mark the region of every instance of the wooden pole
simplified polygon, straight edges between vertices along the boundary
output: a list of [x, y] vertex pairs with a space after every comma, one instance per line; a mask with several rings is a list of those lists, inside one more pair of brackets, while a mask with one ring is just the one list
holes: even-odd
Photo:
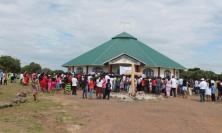
[[135, 66], [136, 65], [132, 64], [131, 78], [131, 90], [130, 94], [131, 96], [135, 96], [136, 95], [135, 90]]

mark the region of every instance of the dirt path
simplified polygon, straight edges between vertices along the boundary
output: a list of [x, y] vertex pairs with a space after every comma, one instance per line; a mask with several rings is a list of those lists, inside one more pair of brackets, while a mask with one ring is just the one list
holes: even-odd
[[173, 98], [167, 99], [160, 101], [138, 102], [132, 102], [128, 103], [119, 101], [115, 99], [108, 100], [98, 100], [94, 99], [90, 100], [84, 100], [79, 97], [67, 97], [61, 96], [56, 98], [57, 100], [64, 103], [68, 106], [73, 106], [73, 108], [71, 107], [72, 112], [82, 116], [84, 125], [78, 132], [87, 133], [89, 132], [94, 133], [164, 133], [222, 133], [222, 116], [220, 115], [222, 111], [221, 103], [198, 103], [198, 97], [194, 97], [187, 99], [177, 98]]

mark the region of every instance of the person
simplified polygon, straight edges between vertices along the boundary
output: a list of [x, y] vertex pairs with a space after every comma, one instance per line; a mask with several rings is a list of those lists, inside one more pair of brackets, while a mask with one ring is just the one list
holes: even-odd
[[106, 84], [105, 95], [104, 94], [103, 99], [106, 99], [106, 96], [108, 101], [110, 97], [111, 87], [110, 79], [108, 79]]
[[207, 102], [209, 102], [211, 98], [211, 87], [210, 89], [211, 85], [210, 81], [209, 80], [207, 87], [205, 91], [205, 95], [207, 100]]
[[39, 78], [40, 87], [42, 92], [46, 92], [48, 79], [47, 80], [47, 75], [46, 77], [45, 73], [42, 73]]
[[48, 75], [48, 93], [51, 93], [52, 89], [52, 80], [51, 75]]
[[210, 88], [211, 90], [211, 99], [214, 103], [216, 100], [215, 92], [216, 90], [214, 84], [215, 83], [212, 83]]
[[25, 72], [23, 76], [24, 76], [23, 79], [23, 85], [26, 86], [29, 84], [29, 76], [27, 72]]
[[104, 77], [103, 76], [102, 83], [102, 87], [103, 97], [105, 95], [106, 85], [107, 82], [106, 81]]
[[33, 73], [32, 76], [31, 82], [33, 94], [34, 101], [37, 101], [37, 97], [39, 85], [37, 84], [39, 83], [36, 73]]
[[70, 95], [71, 93], [70, 94], [71, 90], [71, 81], [72, 83], [70, 74], [66, 74], [65, 80], [63, 81], [65, 81], [65, 85], [64, 94]]
[[217, 100], [222, 99], [222, 82], [218, 82], [217, 84], [218, 94]]
[[83, 79], [81, 83], [82, 91], [82, 95], [83, 99], [87, 99], [88, 85], [87, 77], [85, 77], [87, 76], [83, 77]]
[[3, 81], [4, 85], [7, 85], [8, 78], [7, 73], [4, 73], [3, 76]]
[[19, 78], [20, 80], [20, 84], [22, 84], [23, 78], [24, 78], [23, 73], [21, 73]]
[[197, 80], [195, 80], [194, 87], [195, 94], [199, 94], [199, 81]]
[[61, 87], [61, 79], [60, 75], [57, 75], [56, 78], [56, 93], [58, 93], [60, 91]]
[[181, 91], [183, 98], [187, 98], [188, 84], [188, 80], [187, 82], [186, 77], [183, 81], [182, 88], [182, 93]]
[[153, 78], [152, 81], [152, 94], [155, 94], [157, 82], [156, 83], [156, 78]]
[[77, 89], [77, 85], [78, 81], [75, 75], [72, 77], [72, 95], [77, 95], [77, 91], [76, 93]]
[[207, 82], [203, 79], [205, 78], [202, 78], [200, 84], [199, 83], [200, 91], [200, 102], [205, 102], [205, 92], [207, 88]]
[[94, 82], [92, 78], [91, 78], [89, 82], [89, 94], [90, 100], [93, 96]]
[[146, 88], [146, 82], [145, 78], [142, 78], [141, 83], [141, 89], [137, 91], [144, 91], [145, 92], [146, 91], [145, 86]]
[[3, 79], [3, 71], [0, 70], [0, 85], [2, 85]]
[[177, 97], [176, 96], [176, 94], [177, 82], [178, 84], [177, 80], [176, 80], [174, 75], [173, 74], [171, 81], [171, 96]]
[[116, 92], [120, 92], [120, 77], [117, 77], [116, 80]]
[[158, 95], [160, 94], [161, 90], [161, 78], [159, 76], [156, 80], [156, 89], [155, 94]]
[[166, 80], [166, 96], [167, 98], [170, 97], [171, 87], [171, 82], [169, 78], [166, 78], [167, 82]]
[[123, 91], [124, 89], [124, 82], [123, 77], [120, 81], [120, 91]]
[[102, 81], [100, 77], [96, 80], [97, 85], [96, 83], [96, 97], [99, 99], [101, 99], [102, 87]]
[[183, 87], [183, 79], [181, 77], [178, 81], [178, 91], [179, 95], [182, 95]]

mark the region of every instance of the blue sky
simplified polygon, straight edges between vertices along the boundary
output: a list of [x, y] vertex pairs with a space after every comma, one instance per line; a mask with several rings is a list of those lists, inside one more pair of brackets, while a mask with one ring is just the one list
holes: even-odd
[[11, 55], [20, 59], [23, 66], [33, 61], [42, 64], [43, 67], [49, 67], [53, 69], [62, 69], [61, 65], [73, 58], [97, 46], [110, 39], [121, 32], [125, 31], [135, 36], [141, 41], [187, 67], [199, 67], [206, 70], [211, 70], [222, 74], [222, 1], [216, 0], [188, 0], [184, 1], [178, 0], [140, 0], [136, 1], [122, 0], [115, 0], [111, 1], [103, 0], [95, 0], [91, 1], [87, 0], [76, 1], [72, 0], [0, 0], [0, 55]]

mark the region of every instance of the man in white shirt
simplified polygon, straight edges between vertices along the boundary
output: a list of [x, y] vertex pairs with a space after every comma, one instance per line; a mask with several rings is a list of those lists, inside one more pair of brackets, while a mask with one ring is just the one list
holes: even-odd
[[205, 100], [205, 92], [208, 86], [206, 80], [205, 82], [204, 78], [202, 78], [200, 84], [199, 83], [200, 91], [200, 102], [204, 102]]
[[183, 82], [183, 79], [181, 77], [178, 81], [178, 84], [179, 88], [178, 86], [179, 91], [179, 95], [182, 95]]
[[74, 75], [72, 79], [72, 95], [77, 95], [76, 91], [77, 89], [77, 85], [78, 81], [75, 75]]
[[194, 87], [195, 94], [199, 94], [199, 89], [200, 91], [199, 86], [199, 81], [197, 80], [195, 80]]
[[174, 76], [172, 76], [171, 83], [171, 96], [172, 94], [175, 98], [176, 96], [176, 90], [178, 82], [177, 81]]

